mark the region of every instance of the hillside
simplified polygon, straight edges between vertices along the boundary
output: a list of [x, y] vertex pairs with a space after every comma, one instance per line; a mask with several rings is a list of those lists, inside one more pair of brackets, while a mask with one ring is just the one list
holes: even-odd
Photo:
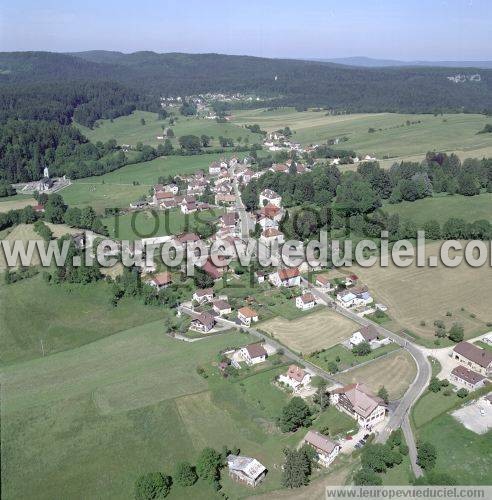
[[0, 53], [0, 84], [30, 84], [44, 82], [71, 82], [111, 80], [145, 94], [164, 95], [189, 94], [212, 91], [257, 93], [262, 96], [273, 98], [273, 105], [320, 106], [337, 110], [367, 112], [387, 111], [392, 112], [431, 112], [443, 110], [452, 111], [481, 112], [485, 109], [492, 109], [492, 69], [480, 69], [481, 80], [456, 83], [446, 77], [462, 73], [466, 75], [477, 70], [462, 68], [410, 67], [372, 68], [350, 67], [317, 61], [306, 61], [212, 54], [198, 54], [139, 52], [128, 54], [105, 51], [91, 51], [71, 54], [39, 52]]

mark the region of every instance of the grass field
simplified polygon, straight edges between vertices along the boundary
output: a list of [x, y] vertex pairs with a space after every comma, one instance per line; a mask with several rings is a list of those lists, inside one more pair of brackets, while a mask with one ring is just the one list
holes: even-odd
[[329, 364], [336, 361], [339, 371], [341, 371], [356, 365], [376, 358], [399, 348], [397, 344], [391, 343], [372, 351], [368, 355], [362, 356], [356, 356], [353, 352], [342, 345], [338, 344], [320, 352], [310, 357], [309, 360], [313, 363], [328, 371], [329, 371]]
[[398, 214], [401, 219], [409, 219], [415, 222], [420, 229], [426, 221], [433, 219], [442, 224], [452, 217], [462, 218], [467, 222], [471, 222], [482, 219], [488, 220], [492, 222], [492, 193], [484, 193], [479, 195], [470, 197], [458, 195], [448, 196], [437, 196], [430, 198], [421, 199], [414, 202], [404, 202], [397, 204], [387, 204], [382, 209], [391, 215]]
[[99, 213], [103, 213], [105, 208], [111, 208], [116, 207], [121, 208], [125, 208], [129, 206], [130, 202], [137, 200], [143, 196], [149, 194], [149, 186], [145, 185], [141, 185], [106, 183], [102, 181], [98, 182], [92, 178], [94, 180], [90, 182], [83, 180], [75, 181], [61, 193], [65, 202], [71, 207], [82, 207], [91, 206]]
[[346, 414], [338, 410], [334, 406], [330, 406], [320, 414], [320, 415], [313, 424], [313, 428], [317, 430], [321, 430], [329, 428], [329, 436], [334, 439], [338, 437], [342, 437], [351, 431], [357, 430], [357, 424], [354, 419], [353, 419]]
[[0, 301], [2, 305], [0, 337], [0, 357], [2, 364], [35, 358], [42, 356], [43, 352], [47, 355], [81, 346], [106, 336], [165, 316], [166, 311], [155, 307], [146, 306], [133, 299], [123, 299], [115, 309], [108, 303], [112, 293], [108, 284], [102, 282], [91, 285], [64, 284], [60, 285], [47, 285], [39, 275], [31, 279], [26, 279], [10, 285], [0, 285]]
[[[247, 138], [250, 144], [261, 142], [261, 136], [233, 123], [218, 123], [214, 120], [202, 118], [178, 116], [178, 121], [171, 127], [168, 120], [159, 120], [156, 113], [141, 111], [136, 111], [130, 115], [117, 118], [113, 120], [99, 120], [96, 127], [92, 129], [76, 124], [80, 131], [92, 142], [100, 141], [105, 142], [113, 138], [120, 144], [128, 144], [134, 147], [138, 142], [155, 147], [164, 140], [158, 140], [157, 136], [163, 136], [163, 128], [172, 127], [175, 137], [172, 141], [176, 148], [178, 144], [178, 137], [185, 135], [195, 135], [199, 137], [204, 134], [214, 138], [211, 142], [211, 147], [220, 147], [218, 139], [221, 136], [234, 139], [236, 145], [240, 137], [242, 143]], [[145, 119], [145, 125], [141, 125], [141, 119]]]
[[[3, 239], [10, 242], [21, 241], [25, 244], [32, 240], [42, 240], [41, 236], [35, 232], [32, 224], [20, 224], [8, 229], [1, 235]], [[80, 229], [73, 228], [63, 224], [57, 224], [45, 223], [51, 229], [54, 238], [58, 238], [66, 234], [72, 234], [80, 232]], [[0, 247], [0, 269], [6, 269], [6, 259], [3, 247]], [[33, 265], [39, 265], [41, 261], [37, 250], [36, 248], [31, 261]], [[18, 260], [18, 265], [20, 265], [20, 260]]]
[[[395, 266], [390, 260], [390, 265], [384, 269], [378, 266], [353, 269], [370, 288], [378, 300], [389, 307], [388, 313], [396, 323], [395, 328], [406, 329], [427, 341], [434, 341], [434, 320], [443, 320], [448, 330], [455, 321], [461, 323], [464, 327], [466, 339], [487, 331], [486, 323], [492, 321], [489, 298], [492, 293], [491, 269], [487, 267], [479, 268], [472, 268], [465, 264], [450, 269], [439, 263], [438, 267], [417, 267], [413, 264], [405, 268]], [[440, 242], [436, 242], [426, 245], [426, 256], [438, 255]]]
[[[399, 159], [417, 155], [421, 157], [429, 150], [455, 151], [462, 157], [492, 155], [492, 136], [488, 134], [476, 135], [490, 119], [483, 115], [461, 114], [449, 114], [444, 116], [395, 114], [388, 113], [376, 114], [358, 114], [334, 116], [327, 116], [325, 112], [297, 112], [292, 108], [283, 108], [271, 111], [263, 109], [235, 111], [233, 122], [239, 124], [249, 124], [258, 123], [263, 130], [272, 131], [288, 126], [294, 131], [293, 140], [303, 144], [320, 143], [339, 137], [347, 137], [348, 141], [340, 143], [339, 148], [353, 149], [361, 154], [370, 154], [380, 158], [384, 156], [394, 157]], [[406, 125], [407, 120], [421, 123]], [[377, 129], [374, 133], [368, 133], [369, 128]]]
[[[251, 342], [247, 335], [234, 332], [192, 344], [175, 341], [162, 334], [158, 321], [121, 332], [81, 347], [39, 359], [4, 367], [2, 371], [3, 389], [2, 409], [4, 474], [3, 492], [5, 498], [74, 498], [82, 491], [89, 498], [132, 498], [134, 481], [139, 474], [155, 469], [171, 473], [179, 460], [195, 461], [203, 446], [213, 446], [220, 450], [223, 445], [238, 446], [244, 454], [254, 456], [268, 467], [268, 478], [255, 492], [269, 492], [279, 488], [284, 446], [296, 446], [306, 431], [302, 429], [293, 434], [281, 434], [273, 421], [290, 396], [274, 386], [271, 379], [286, 367], [278, 367], [252, 375], [236, 382], [222, 379], [215, 366], [216, 354], [221, 350]], [[215, 493], [205, 484], [200, 482], [191, 489], [174, 488], [170, 498], [215, 498]], [[231, 498], [248, 497], [252, 490], [223, 478], [224, 491]], [[334, 429], [344, 430], [347, 424], [327, 415], [325, 421]], [[205, 380], [196, 373], [196, 366], [205, 366], [209, 377]]]
[[437, 459], [435, 470], [445, 472], [455, 478], [458, 485], [490, 485], [492, 480], [492, 455], [490, 451], [492, 447], [492, 430], [483, 435], [479, 435], [467, 429], [460, 423], [455, 420], [451, 415], [444, 413], [428, 423], [418, 430], [417, 435], [418, 439], [432, 443], [437, 448]]
[[21, 209], [29, 205], [33, 206], [37, 205], [37, 201], [33, 198], [29, 196], [17, 195], [10, 197], [0, 198], [0, 213], [7, 212], [11, 210]]
[[284, 344], [296, 351], [307, 354], [317, 350], [328, 348], [348, 338], [356, 329], [357, 325], [351, 321], [326, 309], [313, 313], [298, 319], [290, 321], [280, 317], [269, 320], [261, 324], [261, 329], [265, 331]]
[[[184, 214], [178, 209], [162, 212], [158, 212], [155, 219], [149, 210], [126, 214], [121, 216], [106, 217], [102, 221], [109, 230], [109, 236], [122, 240], [133, 240], [142, 238], [158, 236], [163, 236], [185, 232], [187, 228], [191, 228], [199, 223], [203, 223], [218, 218], [222, 212], [221, 210], [209, 210], [187, 215]], [[132, 228], [132, 219], [133, 223], [135, 229]]]
[[91, 206], [100, 214], [106, 207], [118, 207], [123, 208], [128, 206], [130, 202], [138, 199], [142, 196], [149, 194], [150, 187], [158, 182], [159, 176], [178, 175], [189, 175], [201, 169], [208, 171], [208, 167], [211, 162], [225, 155], [209, 154], [204, 155], [159, 157], [151, 161], [128, 165], [117, 170], [100, 176], [87, 177], [81, 180], [75, 181], [61, 192], [65, 202], [71, 206]]
[[416, 375], [416, 366], [410, 354], [401, 349], [382, 358], [350, 371], [337, 377], [340, 382], [347, 384], [357, 382], [364, 382], [375, 394], [384, 385], [388, 392], [391, 400], [399, 399], [404, 394]]

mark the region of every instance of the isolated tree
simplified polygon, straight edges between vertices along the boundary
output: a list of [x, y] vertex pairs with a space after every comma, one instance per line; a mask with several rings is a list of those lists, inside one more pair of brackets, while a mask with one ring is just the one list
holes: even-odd
[[417, 443], [417, 464], [423, 469], [427, 471], [434, 468], [436, 462], [437, 456], [437, 451], [434, 445], [428, 442]]
[[166, 476], [160, 472], [150, 472], [139, 477], [135, 484], [135, 500], [149, 500], [163, 498], [168, 495], [172, 484], [172, 479], [170, 476]]
[[387, 405], [389, 400], [389, 395], [387, 390], [383, 385], [379, 390], [377, 394]]
[[362, 342], [357, 345], [353, 347], [352, 351], [355, 355], [359, 356], [363, 356], [368, 355], [371, 351], [371, 347], [369, 343], [367, 342]]
[[197, 481], [198, 477], [194, 467], [188, 462], [181, 462], [178, 463], [174, 477], [175, 482], [181, 486], [191, 486]]
[[329, 407], [330, 403], [330, 397], [328, 392], [327, 394], [327, 388], [325, 383], [322, 384], [316, 391], [315, 395], [314, 393], [313, 399], [314, 403], [318, 404], [320, 408], [322, 411]]
[[145, 119], [143, 118], [140, 119], [140, 124], [144, 126], [146, 123]]
[[457, 343], [463, 341], [464, 337], [464, 330], [463, 326], [458, 323], [454, 323], [451, 328], [448, 335], [449, 339]]
[[311, 421], [310, 417], [311, 415], [311, 411], [309, 407], [301, 397], [294, 397], [283, 408], [278, 421], [280, 429], [284, 432], [293, 432], [302, 426], [306, 427], [310, 425]]
[[457, 394], [458, 397], [463, 398], [467, 397], [469, 393], [467, 389], [462, 388], [458, 390], [456, 394]]
[[198, 288], [208, 288], [213, 287], [214, 283], [214, 279], [210, 276], [202, 269], [199, 267], [195, 266], [194, 271], [193, 279], [195, 284]]

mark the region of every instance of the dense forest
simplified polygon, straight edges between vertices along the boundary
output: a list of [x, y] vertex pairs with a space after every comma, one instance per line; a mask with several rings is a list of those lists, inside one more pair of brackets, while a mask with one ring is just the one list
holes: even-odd
[[[289, 237], [304, 240], [316, 234], [323, 228], [350, 228], [357, 233], [376, 238], [382, 229], [388, 230], [392, 239], [411, 238], [416, 236], [417, 226], [411, 221], [400, 222], [398, 215], [390, 217], [377, 211], [382, 205], [383, 200], [393, 203], [404, 201], [413, 201], [431, 196], [436, 193], [460, 194], [466, 196], [474, 196], [485, 190], [492, 193], [492, 159], [467, 159], [462, 162], [455, 154], [428, 153], [422, 162], [397, 162], [387, 171], [376, 162], [361, 163], [355, 172], [348, 171], [343, 174], [334, 166], [318, 165], [312, 171], [302, 175], [268, 172], [256, 180], [252, 181], [242, 189], [242, 199], [249, 210], [259, 209], [259, 193], [266, 188], [273, 190], [282, 196], [282, 204], [286, 207], [292, 207], [295, 217], [282, 221], [281, 228]], [[488, 221], [480, 220], [473, 224], [467, 224], [460, 219], [451, 219], [442, 227], [433, 220], [426, 229], [429, 238], [438, 239], [443, 235], [450, 238], [464, 238], [469, 237], [487, 239], [492, 236], [492, 227]], [[322, 207], [319, 211], [312, 207]]]
[[133, 89], [141, 95], [179, 95], [213, 91], [254, 93], [271, 98], [274, 105], [317, 106], [348, 112], [374, 112], [378, 111], [403, 112], [463, 111], [468, 112], [481, 112], [492, 109], [492, 70], [480, 69], [481, 81], [452, 82], [446, 78], [457, 71], [472, 74], [477, 70], [421, 67], [375, 68], [351, 67], [322, 62], [263, 58], [214, 54], [195, 54], [140, 52], [130, 54], [102, 51], [93, 51], [73, 54], [61, 54], [41, 52], [0, 53], [0, 84], [24, 84], [57, 82], [112, 81]]

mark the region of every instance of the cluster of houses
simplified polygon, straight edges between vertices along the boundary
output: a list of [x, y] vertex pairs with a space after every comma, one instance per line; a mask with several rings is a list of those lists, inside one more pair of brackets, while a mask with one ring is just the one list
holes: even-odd
[[[331, 280], [325, 275], [317, 275], [315, 285], [325, 293], [336, 293], [335, 297], [337, 304], [347, 309], [362, 309], [370, 307], [375, 302], [366, 285], [359, 284], [359, 277], [355, 273], [338, 280]], [[373, 311], [369, 308], [366, 313]]]
[[[202, 312], [194, 317], [191, 322], [190, 329], [203, 333], [209, 333], [213, 329], [217, 322], [217, 318], [221, 318], [233, 314], [233, 309], [226, 295], [216, 296], [213, 288], [208, 288], [204, 289], [197, 289], [193, 294], [192, 298], [193, 302], [199, 306], [207, 304], [211, 306], [210, 312]], [[237, 324], [249, 327], [253, 323], [259, 321], [259, 315], [255, 310], [248, 306], [244, 306], [237, 310]]]

